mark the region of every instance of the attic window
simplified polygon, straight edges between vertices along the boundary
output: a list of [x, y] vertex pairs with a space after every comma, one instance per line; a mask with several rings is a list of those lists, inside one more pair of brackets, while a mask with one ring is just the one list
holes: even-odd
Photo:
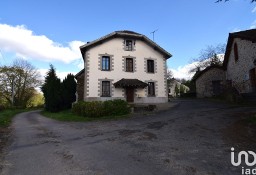
[[133, 44], [132, 40], [125, 40], [125, 50], [128, 51], [132, 51], [133, 49], [133, 45], [131, 44]]
[[239, 58], [238, 55], [238, 50], [237, 43], [235, 43], [234, 46], [234, 52], [235, 62], [237, 62]]

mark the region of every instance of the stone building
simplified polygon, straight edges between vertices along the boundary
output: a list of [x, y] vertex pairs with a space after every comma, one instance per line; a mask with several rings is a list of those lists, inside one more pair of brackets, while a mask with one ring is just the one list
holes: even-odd
[[243, 31], [229, 34], [229, 36], [223, 65], [226, 71], [226, 79], [231, 81], [233, 86], [241, 93], [246, 93], [255, 92], [256, 88], [256, 68], [255, 70], [256, 64], [256, 29], [252, 29], [252, 30]]
[[224, 86], [232, 86], [240, 94], [256, 93], [256, 29], [251, 29], [253, 30], [248, 30], [239, 32], [231, 33], [229, 35], [224, 59], [223, 66], [219, 67], [214, 66], [207, 68], [195, 76], [197, 96], [200, 97], [209, 97], [220, 94], [222, 91]]
[[206, 97], [210, 97], [221, 94], [223, 91], [223, 86], [225, 83], [226, 78], [225, 73], [224, 67], [215, 65], [216, 66], [211, 66], [196, 74], [194, 78], [196, 81], [196, 89], [197, 97], [200, 98]]
[[154, 42], [142, 34], [130, 31], [116, 31], [84, 45], [80, 47], [80, 48], [84, 62], [84, 69], [82, 70], [75, 76], [78, 84], [77, 93], [77, 99], [80, 100], [87, 101], [121, 99], [134, 103], [163, 103], [168, 101], [168, 95], [166, 75], [166, 60], [171, 57], [171, 54], [166, 51]]

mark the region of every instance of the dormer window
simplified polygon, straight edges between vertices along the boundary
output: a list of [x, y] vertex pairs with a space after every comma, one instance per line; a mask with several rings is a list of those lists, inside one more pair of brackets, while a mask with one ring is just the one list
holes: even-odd
[[133, 44], [132, 40], [125, 40], [125, 50], [128, 51], [132, 51], [133, 49]]

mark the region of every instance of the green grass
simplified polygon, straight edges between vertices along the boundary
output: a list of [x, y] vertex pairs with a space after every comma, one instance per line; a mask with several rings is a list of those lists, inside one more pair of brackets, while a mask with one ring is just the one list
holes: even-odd
[[109, 120], [115, 120], [124, 118], [128, 118], [129, 116], [130, 115], [113, 116], [107, 116], [96, 118], [91, 118], [79, 116], [72, 113], [71, 110], [64, 110], [66, 111], [61, 111], [56, 113], [52, 113], [47, 111], [42, 111], [41, 114], [46, 117], [60, 121], [75, 122], [85, 122], [92, 121]]
[[27, 111], [27, 109], [5, 109], [7, 110], [0, 111], [0, 127], [6, 128], [7, 127], [11, 124], [12, 119], [16, 114]]

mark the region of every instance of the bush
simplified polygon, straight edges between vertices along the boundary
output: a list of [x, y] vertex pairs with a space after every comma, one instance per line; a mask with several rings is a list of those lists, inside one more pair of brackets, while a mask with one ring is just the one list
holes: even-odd
[[115, 116], [127, 114], [130, 112], [130, 107], [129, 107], [127, 102], [122, 100], [110, 100], [108, 101], [103, 101], [105, 102], [100, 101], [86, 102], [79, 102], [73, 105], [72, 112], [75, 114], [80, 116], [94, 118], [106, 116]]

